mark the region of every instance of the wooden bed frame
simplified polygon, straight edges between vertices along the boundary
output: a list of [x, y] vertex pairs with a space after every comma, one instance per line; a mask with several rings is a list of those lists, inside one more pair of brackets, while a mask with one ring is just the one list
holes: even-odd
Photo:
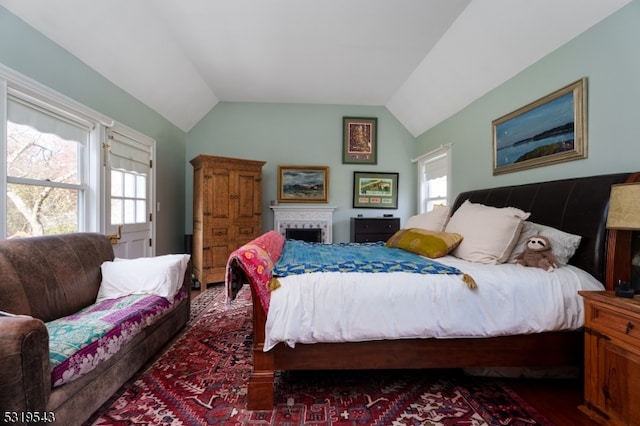
[[[398, 369], [489, 367], [525, 367], [581, 366], [583, 362], [583, 331], [554, 332], [486, 338], [440, 339], [412, 339], [338, 343], [299, 344], [293, 349], [281, 343], [267, 353], [263, 351], [265, 335], [266, 316], [258, 297], [252, 288], [254, 333], [253, 342], [253, 371], [248, 382], [248, 410], [270, 410], [274, 403], [274, 371], [280, 370]], [[640, 181], [640, 173], [614, 174], [464, 192], [459, 195], [453, 205], [454, 211], [464, 200], [498, 207], [513, 206], [532, 213], [529, 220], [554, 227], [583, 237], [579, 249], [569, 263], [588, 271], [612, 290], [618, 279], [629, 279], [631, 251], [631, 231], [607, 231], [605, 225], [611, 184]]]

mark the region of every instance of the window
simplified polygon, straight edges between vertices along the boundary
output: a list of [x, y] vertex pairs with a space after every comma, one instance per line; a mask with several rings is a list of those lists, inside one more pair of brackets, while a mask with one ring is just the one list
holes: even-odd
[[[0, 64], [0, 238], [8, 238], [77, 232], [101, 232], [111, 234], [123, 227], [119, 247], [144, 241], [144, 250], [130, 250], [118, 257], [152, 255], [155, 249], [154, 235], [156, 226], [151, 220], [151, 207], [154, 201], [155, 172], [151, 169], [155, 146], [155, 141], [139, 133]], [[117, 183], [114, 189], [110, 184], [112, 179]]]
[[424, 213], [430, 211], [437, 205], [447, 205], [450, 182], [450, 145], [447, 145], [423, 155], [415, 160], [418, 164], [418, 213]]
[[9, 96], [7, 104], [6, 173], [7, 173], [6, 200], [7, 217], [6, 228], [7, 237], [28, 236], [55, 234], [84, 230], [83, 216], [86, 186], [83, 164], [87, 164], [87, 148], [89, 141], [90, 129], [89, 124], [77, 121], [15, 96]]
[[111, 225], [142, 223], [147, 222], [147, 203], [146, 199], [147, 193], [147, 180], [146, 175], [128, 171], [111, 169]]

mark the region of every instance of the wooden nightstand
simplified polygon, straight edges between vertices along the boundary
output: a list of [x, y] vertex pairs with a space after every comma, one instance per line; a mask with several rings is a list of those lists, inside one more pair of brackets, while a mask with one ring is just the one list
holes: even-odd
[[363, 243], [366, 242], [374, 242], [381, 241], [385, 242], [400, 229], [400, 219], [396, 217], [381, 217], [369, 218], [351, 217], [351, 242]]
[[584, 405], [580, 406], [581, 410], [599, 422], [617, 425], [640, 425], [640, 296], [628, 299], [615, 296], [614, 291], [579, 291], [585, 302], [585, 352]]

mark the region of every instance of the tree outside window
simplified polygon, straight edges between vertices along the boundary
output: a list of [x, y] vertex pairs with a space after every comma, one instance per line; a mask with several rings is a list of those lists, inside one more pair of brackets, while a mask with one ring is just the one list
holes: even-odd
[[[81, 168], [82, 155], [89, 136], [88, 129], [81, 128], [35, 109], [30, 110], [23, 105], [10, 103], [7, 131], [7, 238], [75, 232], [79, 230], [80, 205], [83, 191]], [[42, 116], [45, 124], [36, 128], [32, 125], [19, 123], [20, 121], [43, 122]], [[19, 112], [15, 114], [19, 119], [12, 121], [12, 107]], [[61, 130], [63, 137], [53, 132], [56, 127]], [[20, 120], [26, 112], [30, 118], [26, 120]], [[72, 132], [67, 131], [69, 126], [73, 128]], [[78, 136], [69, 138], [70, 134]]]

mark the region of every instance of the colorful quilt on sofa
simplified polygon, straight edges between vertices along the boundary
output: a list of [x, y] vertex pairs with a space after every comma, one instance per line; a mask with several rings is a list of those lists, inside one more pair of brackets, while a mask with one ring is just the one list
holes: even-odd
[[186, 291], [183, 287], [171, 303], [165, 298], [152, 295], [136, 294], [114, 299], [109, 299], [88, 307], [75, 314], [46, 323], [49, 335], [50, 359], [52, 370], [52, 386], [58, 386], [68, 383], [89, 372], [99, 364], [109, 359], [146, 327], [152, 325], [175, 305], [187, 296]]

